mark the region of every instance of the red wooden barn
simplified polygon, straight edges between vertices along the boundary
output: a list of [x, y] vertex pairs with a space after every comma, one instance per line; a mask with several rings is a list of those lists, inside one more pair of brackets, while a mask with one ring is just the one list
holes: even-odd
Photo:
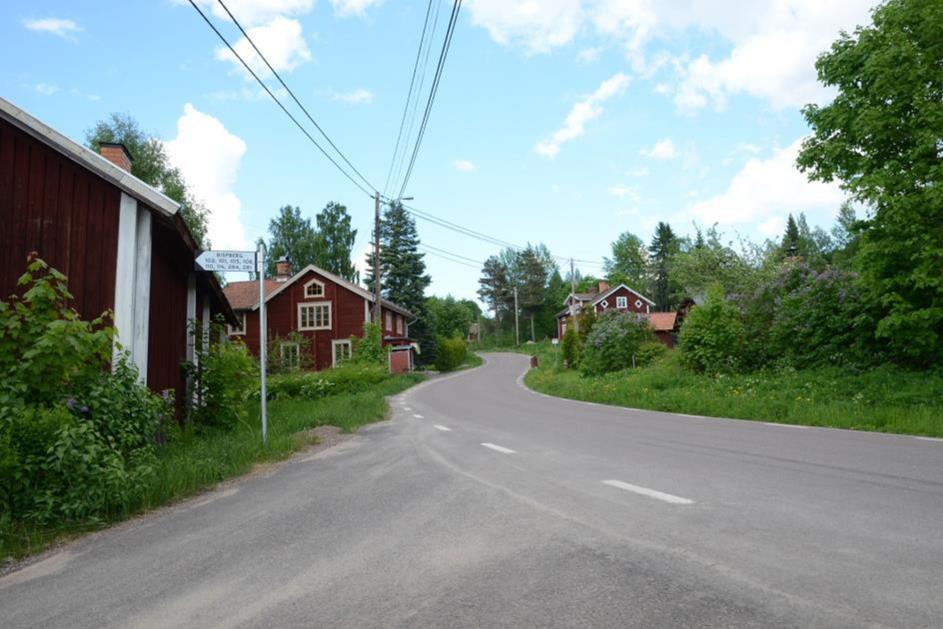
[[174, 390], [178, 402], [184, 398], [185, 382], [180, 363], [193, 357], [194, 345], [187, 332], [188, 322], [196, 319], [207, 329], [210, 318], [220, 313], [234, 323], [236, 318], [213, 274], [194, 272], [194, 260], [199, 251], [179, 212], [178, 204], [130, 174], [132, 157], [123, 145], [103, 145], [101, 156], [71, 140], [0, 97], [0, 295], [5, 297], [17, 291], [16, 280], [24, 271], [28, 254], [33, 251], [67, 276], [74, 307], [84, 319], [92, 319], [111, 309], [120, 345], [127, 351], [147, 385], [154, 391]]
[[562, 339], [571, 316], [571, 310], [577, 312], [585, 308], [592, 308], [597, 314], [612, 310], [638, 313], [648, 319], [660, 341], [669, 347], [673, 347], [676, 316], [674, 312], [659, 313], [650, 311], [655, 303], [637, 291], [623, 284], [613, 287], [604, 281], [599, 281], [597, 289], [583, 293], [570, 293], [564, 303], [566, 308], [557, 314], [557, 336]]
[[[335, 365], [351, 354], [351, 336], [362, 337], [364, 323], [371, 321], [374, 297], [368, 290], [312, 264], [293, 274], [290, 261], [284, 259], [277, 262], [276, 279], [265, 281], [268, 352], [288, 367], [301, 366], [303, 356], [309, 358], [311, 367], [318, 370]], [[229, 328], [230, 335], [242, 338], [252, 353], [259, 355], [259, 281], [230, 282], [224, 289], [240, 323]], [[409, 336], [409, 325], [415, 318], [409, 311], [383, 299], [381, 317], [384, 345], [392, 346], [396, 355], [390, 359], [394, 371], [408, 370], [413, 367], [412, 351], [417, 345]]]

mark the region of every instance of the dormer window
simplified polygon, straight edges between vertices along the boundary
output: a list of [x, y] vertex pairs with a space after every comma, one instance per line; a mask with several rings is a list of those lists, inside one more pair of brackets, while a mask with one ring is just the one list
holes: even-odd
[[312, 280], [304, 285], [304, 294], [305, 298], [316, 298], [324, 296], [324, 284], [317, 280]]

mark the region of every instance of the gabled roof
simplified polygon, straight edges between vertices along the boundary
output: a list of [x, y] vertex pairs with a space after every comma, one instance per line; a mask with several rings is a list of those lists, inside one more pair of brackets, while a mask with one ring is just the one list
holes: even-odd
[[571, 297], [575, 297], [579, 301], [588, 301], [594, 298], [598, 293], [594, 292], [588, 292], [584, 293], [572, 293], [568, 294], [563, 303], [566, 305]]
[[655, 331], [672, 331], [674, 328], [677, 316], [677, 312], [671, 311], [673, 312], [663, 312], [651, 313], [647, 316]]
[[172, 216], [179, 211], [179, 204], [123, 169], [117, 166], [97, 153], [73, 141], [4, 98], [0, 97], [0, 117], [89, 170], [100, 176], [128, 194], [167, 216]]
[[[332, 282], [364, 298], [370, 303], [374, 303], [374, 295], [362, 287], [312, 264], [307, 266], [285, 281], [265, 280], [265, 299], [266, 303], [311, 271], [326, 278]], [[235, 310], [255, 310], [259, 307], [258, 294], [258, 280], [231, 282], [225, 289], [227, 297]], [[413, 313], [390, 301], [381, 298], [382, 306], [408, 317], [414, 317]]]
[[618, 285], [600, 294], [596, 295], [591, 305], [595, 305], [604, 299], [610, 296], [622, 288], [626, 289], [639, 297], [650, 305], [655, 305], [655, 302], [654, 302], [637, 291], [623, 284]]

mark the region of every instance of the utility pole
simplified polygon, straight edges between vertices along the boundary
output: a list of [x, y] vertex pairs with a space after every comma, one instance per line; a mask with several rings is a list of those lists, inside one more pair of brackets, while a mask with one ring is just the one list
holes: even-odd
[[514, 315], [515, 325], [515, 346], [519, 346], [519, 327], [518, 294], [518, 290], [516, 286], [514, 288], [514, 307], [515, 311]]
[[579, 332], [579, 323], [576, 314], [576, 308], [575, 304], [576, 300], [575, 296], [576, 294], [576, 286], [574, 264], [573, 258], [571, 258], [570, 263], [571, 287], [570, 310], [570, 318], [573, 323], [575, 331]]
[[380, 258], [380, 227], [381, 223], [380, 212], [380, 193], [376, 190], [375, 195], [374, 257], [374, 293], [375, 301], [373, 311], [373, 323], [381, 325], [381, 281]]

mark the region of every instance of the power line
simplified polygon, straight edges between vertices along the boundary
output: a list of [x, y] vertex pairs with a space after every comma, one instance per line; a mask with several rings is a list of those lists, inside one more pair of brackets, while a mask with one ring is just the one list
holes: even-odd
[[425, 109], [409, 164], [398, 196], [403, 197], [417, 158], [440, 82], [445, 63], [449, 50], [457, 19], [461, 6], [462, 0], [453, 0], [453, 7], [437, 66], [433, 81], [430, 90]]
[[481, 266], [473, 264], [457, 259], [452, 258], [446, 255], [437, 253], [433, 251], [425, 251], [424, 254], [430, 255], [461, 265], [477, 270], [479, 270]]
[[423, 242], [419, 244], [423, 247], [447, 255], [452, 256], [456, 258], [470, 262], [480, 266], [483, 265], [483, 262], [479, 260], [465, 256], [443, 249], [430, 245], [427, 243]]
[[302, 132], [339, 171], [357, 187], [367, 195], [372, 197], [373, 193], [356, 180], [325, 150], [284, 105], [258, 76], [245, 61], [193, 0], [188, 1], [199, 14], [207, 24], [240, 62], [243, 66], [280, 108]]

